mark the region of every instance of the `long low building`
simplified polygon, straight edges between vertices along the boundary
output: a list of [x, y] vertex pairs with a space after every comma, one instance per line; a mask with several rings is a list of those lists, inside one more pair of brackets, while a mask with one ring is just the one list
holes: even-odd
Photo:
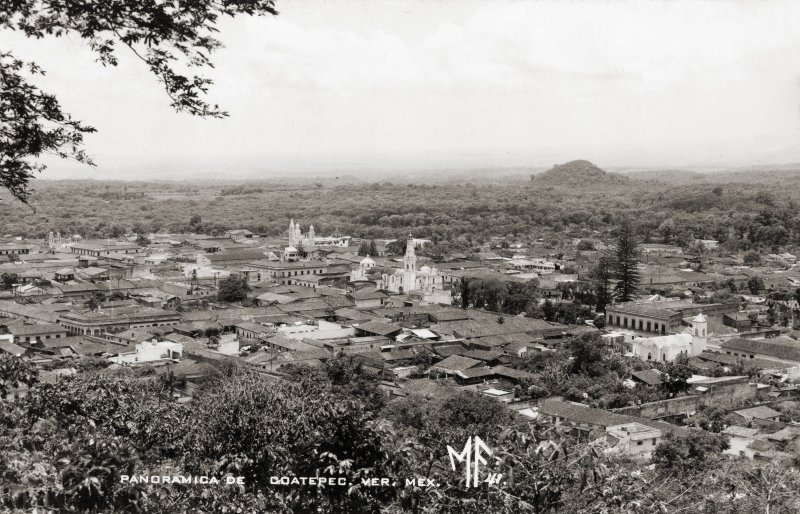
[[664, 335], [679, 330], [682, 326], [682, 319], [702, 313], [706, 316], [738, 312], [738, 304], [695, 304], [688, 300], [657, 300], [655, 301], [636, 301], [607, 306], [606, 311], [606, 323], [608, 327], [618, 327]]
[[133, 306], [91, 311], [60, 314], [58, 323], [67, 330], [70, 335], [98, 335], [119, 332], [133, 328], [157, 327], [161, 326], [178, 325], [181, 321], [179, 313], [172, 311], [146, 307]]
[[259, 271], [259, 280], [262, 281], [268, 278], [281, 285], [296, 285], [298, 281], [303, 279], [310, 275], [325, 275], [328, 271], [329, 267], [326, 262], [313, 260], [309, 261], [286, 262], [280, 261], [262, 261], [249, 262], [248, 266]]
[[800, 364], [800, 341], [791, 338], [787, 336], [773, 337], [775, 338], [757, 339], [734, 338], [724, 342], [719, 345], [723, 353], [728, 355], [749, 360], [760, 359], [776, 360], [785, 363], [796, 364]]

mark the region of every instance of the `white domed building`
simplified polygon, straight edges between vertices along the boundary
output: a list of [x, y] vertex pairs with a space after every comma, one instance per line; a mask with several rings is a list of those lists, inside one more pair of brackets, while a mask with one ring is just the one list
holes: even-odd
[[350, 282], [365, 281], [371, 280], [370, 279], [369, 275], [373, 272], [376, 265], [375, 261], [369, 256], [367, 256], [359, 262], [359, 267], [351, 271], [350, 278]]

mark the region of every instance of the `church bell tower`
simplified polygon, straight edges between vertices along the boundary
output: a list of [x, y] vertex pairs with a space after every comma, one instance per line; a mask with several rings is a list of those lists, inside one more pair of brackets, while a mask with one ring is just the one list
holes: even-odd
[[403, 286], [405, 292], [409, 292], [416, 289], [416, 257], [413, 237], [409, 233], [406, 250], [404, 257]]

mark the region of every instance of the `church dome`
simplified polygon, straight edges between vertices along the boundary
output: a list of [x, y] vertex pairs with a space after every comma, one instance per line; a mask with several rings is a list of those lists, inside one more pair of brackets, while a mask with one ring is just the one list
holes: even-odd
[[431, 268], [428, 266], [422, 266], [419, 271], [423, 274], [427, 274], [431, 273]]
[[287, 246], [284, 251], [290, 253], [294, 253], [298, 252], [297, 248], [296, 248], [292, 246]]
[[360, 261], [360, 266], [364, 268], [370, 268], [375, 266], [375, 261], [368, 256], [366, 257]]

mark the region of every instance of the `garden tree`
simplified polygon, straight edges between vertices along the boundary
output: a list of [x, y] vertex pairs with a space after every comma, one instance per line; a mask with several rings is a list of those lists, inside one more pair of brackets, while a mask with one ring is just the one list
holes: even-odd
[[530, 318], [539, 319], [544, 319], [545, 315], [542, 306], [539, 301], [529, 301], [525, 308], [525, 316]]
[[598, 314], [595, 318], [593, 323], [595, 327], [602, 330], [606, 327], [606, 319], [604, 315], [600, 314]]
[[653, 453], [653, 462], [658, 469], [680, 473], [699, 473], [712, 469], [721, 460], [723, 451], [729, 448], [728, 440], [723, 436], [702, 431], [691, 431], [682, 435], [676, 435], [671, 432], [666, 434]]
[[115, 239], [120, 238], [126, 234], [126, 228], [119, 224], [115, 224], [110, 227], [108, 233], [108, 237]]
[[761, 261], [761, 254], [758, 252], [752, 251], [745, 254], [743, 260], [744, 265], [749, 266], [757, 266]]
[[404, 255], [406, 250], [407, 242], [406, 235], [389, 243], [385, 245], [385, 250], [387, 254], [396, 255], [394, 256]]
[[727, 411], [722, 408], [713, 406], [701, 405], [695, 415], [685, 421], [684, 422], [710, 432], [717, 433], [721, 432], [726, 426]]
[[4, 272], [0, 277], [0, 285], [4, 289], [12, 289], [13, 285], [19, 282], [19, 277], [17, 273], [12, 273]]
[[625, 302], [634, 300], [640, 279], [638, 270], [639, 258], [639, 251], [637, 239], [634, 227], [626, 219], [618, 228], [616, 240], [616, 259], [614, 265], [614, 277], [617, 281], [614, 290], [614, 296], [618, 302]]
[[335, 394], [345, 399], [361, 401], [364, 408], [369, 411], [379, 411], [385, 403], [386, 396], [378, 387], [380, 376], [366, 371], [362, 361], [350, 355], [339, 355], [325, 362], [321, 369], [304, 365], [296, 365], [284, 367], [282, 371], [290, 378], [310, 388], [328, 387]]
[[201, 224], [202, 220], [201, 216], [197, 214], [193, 214], [190, 219], [190, 225], [192, 226], [196, 226]]
[[3, 401], [10, 391], [24, 385], [29, 387], [38, 382], [38, 371], [35, 365], [28, 360], [21, 357], [3, 353], [0, 357], [0, 401]]
[[454, 283], [454, 294], [460, 295], [460, 306], [465, 309], [469, 308], [470, 302], [470, 295], [471, 293], [470, 289], [471, 279], [466, 276], [462, 276], [459, 281]]
[[693, 368], [686, 364], [686, 358], [681, 362], [676, 361], [676, 362], [663, 365], [665, 375], [664, 377], [667, 387], [674, 392], [681, 391], [685, 391], [688, 384], [688, 380], [693, 376]]
[[250, 289], [250, 287], [245, 277], [239, 277], [235, 275], [229, 275], [228, 277], [221, 281], [218, 289], [217, 296], [219, 301], [231, 303], [232, 302], [238, 302], [246, 299]]
[[359, 247], [358, 256], [376, 256], [378, 252], [377, 250], [377, 246], [374, 239], [369, 241], [364, 240]]
[[541, 305], [541, 309], [543, 318], [547, 321], [555, 321], [557, 312], [556, 308], [552, 301], [547, 298]]
[[508, 294], [508, 287], [506, 283], [495, 279], [471, 279], [469, 286], [469, 299], [474, 308], [483, 308], [490, 311], [499, 311], [501, 308]]
[[605, 373], [605, 369], [603, 365], [604, 360], [608, 358], [612, 349], [607, 340], [595, 332], [574, 337], [569, 340], [566, 345], [572, 356], [572, 360], [570, 368], [570, 373], [581, 374], [585, 374], [591, 376], [599, 376]]
[[538, 279], [532, 279], [524, 283], [511, 282], [506, 285], [507, 291], [501, 310], [505, 313], [516, 315], [525, 312], [529, 303], [537, 301], [538, 295]]
[[765, 286], [763, 279], [759, 277], [754, 276], [749, 278], [746, 284], [748, 289], [752, 295], [758, 295], [764, 290]]
[[90, 311], [94, 311], [100, 308], [101, 304], [107, 299], [104, 293], [100, 291], [94, 291], [91, 296], [84, 304]]
[[[212, 83], [209, 79], [193, 74], [193, 70], [213, 67], [209, 55], [222, 45], [214, 36], [219, 18], [224, 16], [277, 14], [272, 0], [198, 0], [190, 2], [155, 2], [148, 0], [131, 0], [123, 2], [66, 2], [58, 0], [20, 0], [5, 4], [0, 13], [0, 28], [5, 31], [17, 31], [31, 38], [56, 37], [77, 37], [85, 41], [103, 66], [117, 64], [117, 46], [123, 46], [140, 59], [163, 86], [175, 110], [203, 117], [224, 117], [226, 113], [202, 98]], [[44, 169], [44, 165], [35, 161], [44, 153], [92, 164], [83, 147], [83, 136], [96, 130], [64, 113], [56, 98], [31, 84], [28, 75], [44, 73], [36, 64], [25, 62], [6, 50], [0, 53], [0, 105], [0, 124], [3, 128], [0, 144], [0, 184], [26, 204], [31, 196], [30, 183], [36, 172]]]
[[140, 246], [145, 247], [149, 246], [152, 243], [145, 233], [138, 233], [137, 236], [136, 240], [136, 244]]

